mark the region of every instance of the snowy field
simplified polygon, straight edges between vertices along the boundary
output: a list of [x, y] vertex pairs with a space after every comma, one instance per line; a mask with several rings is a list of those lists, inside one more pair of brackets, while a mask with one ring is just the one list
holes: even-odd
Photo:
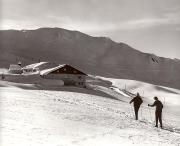
[[[122, 89], [126, 83], [127, 89], [135, 93], [138, 91], [144, 96], [144, 101], [141, 109], [139, 113], [139, 121], [134, 120], [132, 107], [129, 103], [131, 98], [106, 87], [93, 85], [94, 90], [88, 89], [82, 89], [74, 87], [62, 87], [43, 90], [37, 88], [32, 85], [25, 85], [17, 83], [13, 83], [4, 81], [0, 81], [0, 105], [1, 109], [0, 116], [0, 145], [3, 146], [146, 146], [172, 146], [180, 146], [180, 114], [179, 110], [180, 102], [180, 91], [175, 89], [170, 89], [164, 90], [161, 88], [157, 88], [153, 85], [135, 81], [131, 81], [112, 79], [106, 79], [113, 82], [113, 85]], [[166, 130], [158, 129], [154, 127], [154, 108], [147, 107], [147, 104], [153, 102], [152, 98], [155, 94], [162, 97], [165, 107], [163, 111], [164, 119], [163, 117], [164, 126], [169, 127], [170, 131]]]

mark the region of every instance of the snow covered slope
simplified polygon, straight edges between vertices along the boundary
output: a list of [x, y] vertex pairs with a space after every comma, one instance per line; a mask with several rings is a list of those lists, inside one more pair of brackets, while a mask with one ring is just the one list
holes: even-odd
[[163, 119], [165, 124], [172, 127], [176, 127], [176, 128], [180, 129], [180, 90], [175, 89], [162, 86], [155, 85], [143, 82], [132, 80], [118, 79], [106, 78], [102, 77], [98, 77], [96, 78], [100, 78], [103, 80], [107, 80], [112, 82], [112, 86], [121, 90], [121, 91], [125, 90], [131, 93], [136, 94], [138, 91], [143, 98], [144, 102], [142, 105], [143, 106], [142, 115], [148, 116], [145, 119], [149, 120], [147, 121], [154, 119], [154, 110], [153, 108], [149, 108], [148, 109], [147, 104], [152, 103], [154, 102], [153, 97], [156, 96], [161, 100], [164, 105], [163, 114]]
[[73, 87], [61, 87], [56, 90], [42, 90], [33, 88], [33, 85], [25, 85], [21, 84], [21, 86], [27, 86], [30, 88], [19, 88], [17, 84], [8, 82], [0, 81], [0, 106], [1, 104], [0, 143], [1, 146], [76, 146], [131, 146], [140, 146], [149, 145], [160, 146], [158, 145], [166, 146], [173, 145], [178, 146], [180, 143], [180, 133], [172, 132], [165, 130], [157, 129], [153, 127], [153, 123], [140, 114], [140, 121], [134, 121], [132, 108], [127, 101], [129, 101], [129, 97], [119, 95], [118, 98], [122, 97], [122, 100], [116, 100], [109, 97], [102, 93], [88, 89], [81, 89]]
[[122, 89], [125, 89], [131, 92], [136, 94], [138, 91], [142, 96], [147, 97], [151, 99], [152, 97], [152, 100], [154, 96], [156, 96], [160, 97], [161, 100], [166, 102], [170, 104], [179, 105], [180, 99], [180, 90], [175, 89], [162, 86], [155, 85], [143, 82], [133, 80], [115, 79], [110, 79], [110, 81], [112, 81], [114, 85]]

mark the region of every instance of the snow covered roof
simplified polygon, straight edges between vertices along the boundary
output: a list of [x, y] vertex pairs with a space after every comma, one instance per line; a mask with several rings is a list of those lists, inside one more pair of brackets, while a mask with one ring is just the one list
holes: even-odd
[[44, 64], [49, 63], [47, 62], [38, 62], [40, 63], [36, 63], [28, 65], [24, 67], [23, 68], [23, 69], [32, 68], [36, 68]]
[[53, 71], [54, 71], [65, 66], [67, 64], [64, 64], [60, 65], [56, 67], [48, 69], [46, 69], [40, 72], [40, 75], [46, 75]]
[[20, 66], [16, 64], [10, 64], [9, 70], [21, 70], [22, 69], [21, 66]]

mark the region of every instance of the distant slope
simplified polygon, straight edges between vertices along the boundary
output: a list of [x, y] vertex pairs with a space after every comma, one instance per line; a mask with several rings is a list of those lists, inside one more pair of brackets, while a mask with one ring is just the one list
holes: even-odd
[[59, 28], [42, 28], [35, 30], [24, 30], [20, 31], [14, 30], [8, 30], [0, 31], [0, 67], [8, 67], [10, 63], [15, 63], [20, 59], [24, 65], [36, 62], [40, 60], [43, 61], [49, 61], [59, 63], [69, 63], [83, 71], [87, 73], [109, 77], [118, 78], [123, 78], [134, 79], [148, 82], [180, 89], [180, 61], [155, 56], [155, 55], [140, 52], [123, 43], [117, 43], [113, 41], [108, 38], [102, 37], [93, 37], [82, 33], [77, 31], [71, 31]]
[[[116, 79], [108, 78], [98, 77], [98, 78], [107, 80], [112, 82], [112, 85], [119, 88], [130, 92], [134, 94], [138, 93], [136, 92], [140, 93], [140, 95], [149, 99], [150, 99], [152, 103], [154, 101], [153, 97], [155, 96], [159, 97], [159, 99], [164, 103], [165, 101], [168, 105], [169, 106], [176, 107], [174, 106], [179, 106], [180, 100], [179, 95], [180, 97], [180, 90], [172, 88], [170, 88], [162, 86], [155, 85], [139, 81], [134, 80], [120, 79]], [[175, 108], [174, 110], [180, 110]]]

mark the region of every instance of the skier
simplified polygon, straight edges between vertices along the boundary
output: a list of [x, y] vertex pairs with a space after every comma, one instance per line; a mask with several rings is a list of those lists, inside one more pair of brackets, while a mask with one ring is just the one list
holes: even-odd
[[132, 104], [130, 103], [134, 102], [134, 108], [135, 116], [135, 120], [138, 120], [138, 113], [141, 103], [142, 105], [143, 99], [142, 101], [141, 97], [139, 93], [137, 93], [136, 97], [135, 97], [128, 103]]
[[158, 97], [154, 97], [155, 102], [151, 105], [149, 103], [148, 106], [154, 107], [152, 106], [156, 106], [155, 115], [156, 124], [155, 127], [158, 127], [158, 119], [159, 121], [161, 129], [162, 127], [162, 113], [163, 105], [161, 101], [157, 99], [159, 98]]

